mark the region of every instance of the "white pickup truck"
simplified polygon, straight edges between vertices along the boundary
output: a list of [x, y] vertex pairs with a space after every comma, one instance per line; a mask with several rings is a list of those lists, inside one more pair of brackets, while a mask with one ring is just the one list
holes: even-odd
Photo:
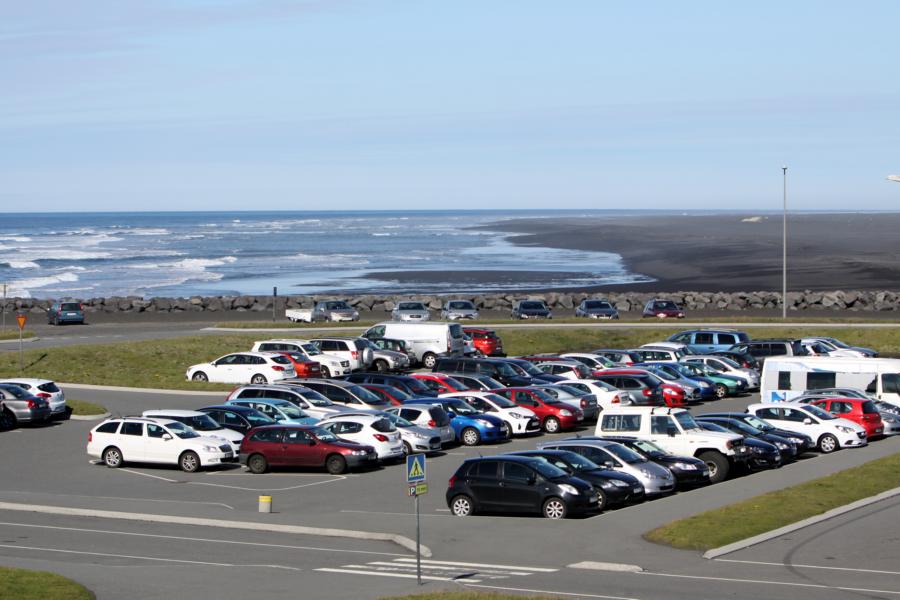
[[344, 301], [323, 301], [315, 304], [314, 308], [310, 309], [286, 309], [285, 314], [287, 319], [293, 322], [306, 322], [310, 323], [318, 321], [329, 321], [333, 322], [346, 321], [355, 321], [359, 320], [359, 312], [351, 307]]
[[705, 462], [710, 470], [710, 481], [716, 483], [725, 479], [731, 467], [748, 459], [750, 454], [740, 435], [705, 431], [695, 422], [688, 410], [677, 408], [631, 406], [606, 409], [596, 424], [595, 436], [626, 436], [653, 442], [671, 454], [697, 457]]

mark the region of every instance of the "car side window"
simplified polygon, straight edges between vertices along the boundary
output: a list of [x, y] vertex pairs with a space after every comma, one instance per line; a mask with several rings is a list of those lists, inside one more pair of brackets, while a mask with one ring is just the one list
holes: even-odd
[[310, 435], [306, 431], [294, 429], [285, 430], [284, 439], [284, 443], [291, 444], [307, 444], [311, 439]]
[[805, 413], [796, 409], [784, 408], [784, 415], [783, 419], [787, 421], [796, 422], [801, 422], [810, 417]]
[[105, 423], [99, 426], [96, 430], [96, 432], [101, 433], [115, 433], [118, 429], [120, 422], [116, 421], [112, 422]]
[[601, 429], [605, 431], [635, 432], [640, 430], [640, 415], [603, 415]]
[[279, 429], [266, 429], [255, 432], [250, 439], [251, 441], [269, 443], [279, 443], [282, 439], [283, 430]]
[[337, 435], [341, 435], [352, 434], [361, 432], [363, 427], [362, 424], [351, 422], [339, 422], [335, 424], [336, 426], [332, 431]]
[[420, 413], [419, 411], [412, 409], [404, 408], [399, 411], [399, 416], [404, 419], [414, 422], [419, 417]]
[[219, 415], [212, 417], [217, 420], [221, 419], [221, 423], [224, 425], [236, 426], [240, 427], [243, 426], [243, 422], [241, 418], [235, 413], [231, 411], [223, 411], [217, 414]]
[[840, 401], [831, 401], [830, 413], [831, 412], [838, 414], [844, 414], [851, 413], [853, 409], [852, 404], [848, 402]]
[[731, 345], [736, 344], [737, 340], [736, 336], [732, 334], [727, 334], [721, 333], [717, 334], [718, 340], [718, 345]]
[[503, 462], [503, 468], [504, 470], [503, 479], [524, 483], [528, 481], [533, 475], [533, 471], [526, 466], [513, 462]]
[[144, 424], [139, 422], [123, 422], [121, 430], [121, 434], [125, 435], [138, 436], [142, 436], [143, 434]]
[[700, 344], [713, 344], [713, 334], [709, 333], [696, 333], [695, 336], [695, 342], [693, 343]]
[[161, 426], [154, 424], [147, 424], [147, 433], [148, 437], [153, 438], [160, 438], [164, 435], [165, 431]]
[[531, 395], [526, 392], [520, 391], [516, 391], [514, 394], [514, 403], [515, 401], [518, 405], [536, 407], [540, 405]]
[[350, 403], [354, 400], [350, 394], [343, 389], [339, 387], [335, 387], [329, 386], [327, 393], [328, 398], [334, 402], [346, 404]]
[[666, 435], [669, 421], [669, 418], [666, 416], [651, 416], [651, 433], [658, 435]]
[[498, 475], [498, 471], [499, 461], [485, 460], [473, 464], [469, 471], [469, 475], [474, 477], [492, 479], [496, 479]]
[[782, 420], [779, 409], [773, 408], [764, 408], [756, 411], [756, 416], [762, 419], [767, 419]]

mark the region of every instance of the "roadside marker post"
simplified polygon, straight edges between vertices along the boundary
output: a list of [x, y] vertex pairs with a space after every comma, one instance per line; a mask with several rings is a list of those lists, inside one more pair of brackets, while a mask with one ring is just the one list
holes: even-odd
[[411, 454], [406, 457], [406, 481], [408, 488], [408, 495], [414, 497], [416, 520], [416, 551], [417, 581], [418, 585], [422, 585], [420, 538], [420, 519], [419, 496], [428, 493], [428, 488], [426, 478], [426, 462], [424, 454]]
[[23, 348], [23, 331], [27, 321], [27, 315], [23, 313], [17, 313], [16, 318], [18, 324], [19, 330], [19, 374], [22, 375], [24, 369]]

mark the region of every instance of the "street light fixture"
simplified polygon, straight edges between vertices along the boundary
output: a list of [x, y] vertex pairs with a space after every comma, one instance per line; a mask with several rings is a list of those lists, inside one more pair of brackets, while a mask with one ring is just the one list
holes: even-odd
[[786, 259], [787, 255], [787, 207], [786, 178], [787, 166], [782, 166], [783, 174], [783, 282], [782, 305], [782, 318], [786, 320], [787, 310], [786, 300], [787, 288], [787, 263]]

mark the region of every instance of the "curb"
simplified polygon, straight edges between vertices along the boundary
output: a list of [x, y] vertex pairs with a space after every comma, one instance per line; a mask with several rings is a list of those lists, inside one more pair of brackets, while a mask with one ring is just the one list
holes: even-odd
[[583, 561], [584, 562], [575, 563], [567, 565], [567, 568], [602, 571], [636, 573], [645, 572], [641, 566], [635, 564]]
[[[38, 341], [42, 338], [35, 336], [34, 337], [24, 338], [22, 340], [23, 343], [29, 343]], [[0, 344], [5, 344], [18, 343], [20, 339], [17, 338], [13, 339], [0, 340]]]
[[867, 498], [862, 499], [849, 504], [832, 509], [823, 513], [783, 527], [724, 546], [709, 550], [701, 556], [706, 559], [713, 559], [772, 539], [791, 532], [816, 524], [866, 506], [900, 495], [900, 487], [898, 487]]
[[96, 415], [70, 415], [68, 420], [86, 421], [101, 420], [110, 417], [112, 413], [106, 412], [105, 413]]
[[139, 393], [143, 392], [160, 394], [181, 395], [216, 396], [220, 396], [228, 393], [228, 390], [216, 391], [205, 391], [175, 390], [148, 388], [140, 388], [113, 386], [107, 386], [84, 384], [57, 382], [58, 385], [73, 389], [128, 392], [133, 393]]
[[[392, 542], [411, 552], [415, 552], [416, 546], [415, 541], [403, 536], [395, 534], [288, 525], [200, 518], [100, 510], [0, 502], [0, 510], [5, 510], [49, 514], [92, 517], [132, 521], [177, 524], [257, 531], [269, 531], [273, 532], [382, 541]], [[432, 556], [431, 550], [425, 546], [421, 546], [421, 556], [428, 558]]]

